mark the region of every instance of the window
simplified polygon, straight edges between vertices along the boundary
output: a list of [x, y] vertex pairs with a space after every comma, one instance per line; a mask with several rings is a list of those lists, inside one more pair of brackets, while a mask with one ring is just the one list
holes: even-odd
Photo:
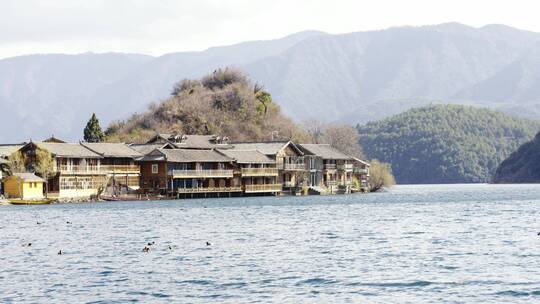
[[152, 172], [152, 174], [157, 174], [158, 172], [158, 164], [152, 164], [151, 170]]

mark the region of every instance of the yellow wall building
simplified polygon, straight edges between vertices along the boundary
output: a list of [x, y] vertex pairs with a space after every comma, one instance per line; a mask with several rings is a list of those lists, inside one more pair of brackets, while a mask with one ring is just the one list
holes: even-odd
[[13, 175], [8, 177], [4, 179], [4, 191], [6, 196], [10, 198], [35, 199], [43, 199], [44, 180], [32, 173], [14, 173]]

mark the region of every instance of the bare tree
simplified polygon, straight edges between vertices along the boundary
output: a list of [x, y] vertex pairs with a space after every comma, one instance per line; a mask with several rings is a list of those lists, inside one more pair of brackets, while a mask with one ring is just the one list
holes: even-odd
[[335, 124], [331, 124], [323, 127], [320, 141], [331, 145], [337, 149], [351, 156], [360, 158], [364, 157], [362, 149], [359, 143], [359, 135], [356, 129], [352, 126]]
[[371, 165], [369, 170], [370, 174], [369, 179], [370, 192], [374, 192], [381, 191], [383, 188], [391, 186], [395, 184], [395, 179], [392, 173], [391, 165], [387, 163], [382, 163], [377, 160], [373, 160], [369, 163]]

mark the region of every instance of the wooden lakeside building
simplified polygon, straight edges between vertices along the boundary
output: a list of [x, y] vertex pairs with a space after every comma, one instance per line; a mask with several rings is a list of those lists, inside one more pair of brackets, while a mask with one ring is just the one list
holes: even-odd
[[99, 169], [107, 174], [107, 189], [104, 190], [113, 195], [119, 195], [123, 194], [134, 193], [138, 191], [140, 187], [140, 167], [138, 161], [144, 155], [122, 143], [82, 143], [81, 145], [97, 154], [101, 156]]
[[[135, 195], [153, 197], [157, 196], [175, 198], [268, 195], [295, 195], [348, 193], [367, 190], [369, 178], [369, 164], [359, 159], [351, 157], [328, 145], [316, 144], [297, 144], [291, 141], [265, 142], [230, 142], [228, 138], [210, 135], [188, 135], [158, 134], [144, 144], [102, 143], [66, 143], [57, 139], [9, 147], [9, 153], [20, 151], [24, 155], [27, 173], [36, 172], [36, 154], [39, 149], [49, 152], [53, 159], [53, 171], [47, 176], [41, 176], [46, 180], [44, 193], [49, 197], [62, 199], [95, 197], [101, 194], [111, 196]], [[0, 159], [6, 164], [7, 155]]]
[[212, 149], [157, 149], [140, 159], [142, 176], [141, 189], [144, 193], [149, 193], [165, 195], [173, 197], [194, 197], [202, 195], [215, 194], [218, 196], [224, 194], [229, 195], [242, 192], [242, 186], [239, 174], [235, 176], [234, 160]]
[[30, 172], [35, 172], [37, 163], [37, 153], [38, 149], [50, 153], [53, 159], [52, 171], [49, 176], [45, 177], [47, 182], [45, 191], [49, 197], [58, 198], [86, 198], [97, 195], [99, 189], [106, 186], [107, 178], [107, 173], [101, 170], [101, 156], [78, 143], [69, 143], [43, 142], [35, 143], [31, 142], [20, 149], [26, 159], [26, 169]]
[[345, 154], [338, 150], [327, 144], [300, 144], [299, 146], [309, 158], [308, 166], [309, 176], [309, 185], [311, 190], [323, 193], [333, 194], [340, 193], [351, 193], [353, 180], [354, 158]]

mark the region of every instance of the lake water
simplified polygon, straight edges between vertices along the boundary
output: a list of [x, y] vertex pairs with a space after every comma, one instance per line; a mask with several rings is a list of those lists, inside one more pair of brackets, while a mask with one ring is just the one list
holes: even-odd
[[[540, 225], [539, 221], [540, 185], [434, 185], [430, 186], [397, 186], [391, 192], [348, 196], [239, 198], [145, 202], [123, 202], [38, 206], [0, 206], [0, 303], [36, 302], [41, 303], [124, 303], [129, 301], [194, 303], [380, 303], [502, 302], [523, 303], [540, 302]], [[148, 242], [155, 242], [148, 253], [141, 251]]]

